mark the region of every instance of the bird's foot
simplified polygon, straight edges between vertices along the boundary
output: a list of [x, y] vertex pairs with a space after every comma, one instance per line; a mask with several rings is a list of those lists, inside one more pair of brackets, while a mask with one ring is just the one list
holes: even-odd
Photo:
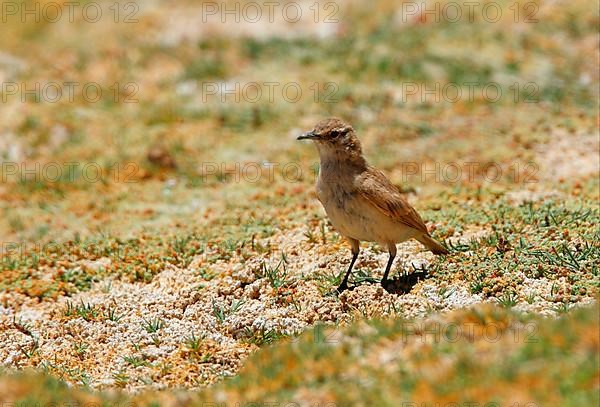
[[339, 293], [341, 293], [349, 288], [347, 282], [346, 283], [345, 281], [340, 284], [340, 286], [335, 290]]
[[348, 289], [349, 289], [347, 282], [344, 281], [334, 290], [329, 294], [332, 295], [336, 296], [340, 294], [344, 291]]

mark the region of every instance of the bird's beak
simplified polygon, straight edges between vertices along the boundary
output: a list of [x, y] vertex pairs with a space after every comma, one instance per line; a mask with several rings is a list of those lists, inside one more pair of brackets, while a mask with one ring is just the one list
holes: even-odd
[[298, 137], [297, 136], [297, 140], [310, 139], [317, 139], [320, 137], [312, 131], [310, 131], [304, 133]]

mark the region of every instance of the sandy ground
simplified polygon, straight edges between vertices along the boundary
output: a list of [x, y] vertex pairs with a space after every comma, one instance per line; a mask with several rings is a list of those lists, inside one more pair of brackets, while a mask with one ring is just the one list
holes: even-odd
[[[319, 287], [318, 277], [336, 270], [345, 270], [350, 251], [341, 247], [332, 255], [322, 244], [309, 244], [303, 230], [295, 230], [270, 239], [270, 244], [276, 249], [269, 257], [252, 259], [245, 264], [220, 262], [209, 267], [215, 278], [207, 280], [199, 272], [206, 264], [206, 254], [196, 257], [188, 269], [166, 268], [148, 284], [105, 280], [88, 291], [53, 302], [38, 303], [12, 293], [1, 293], [0, 328], [4, 333], [0, 340], [0, 360], [4, 366], [18, 368], [29, 366], [45, 367], [72, 383], [83, 382], [94, 388], [118, 386], [134, 391], [144, 388], [183, 387], [193, 388], [210, 384], [225, 376], [235, 375], [247, 356], [257, 349], [256, 341], [275, 335], [293, 335], [318, 322], [343, 324], [355, 318], [394, 315], [410, 317], [422, 317], [432, 312], [442, 312], [482, 302], [482, 296], [470, 294], [467, 285], [458, 278], [456, 283], [440, 285], [434, 278], [419, 282], [408, 295], [389, 294], [378, 283], [364, 283], [338, 297], [325, 295]], [[554, 314], [554, 303], [546, 301], [554, 282], [539, 280], [524, 283], [524, 290], [535, 297], [535, 303], [519, 302], [516, 309]], [[412, 264], [418, 267], [427, 265], [434, 255], [423, 251], [415, 241], [401, 244], [395, 271]], [[356, 269], [376, 270], [373, 274], [378, 279], [387, 256], [368, 247], [362, 250]], [[281, 252], [286, 254], [286, 284], [275, 289], [269, 278], [260, 275], [266, 264], [275, 267], [281, 258]], [[68, 303], [75, 307], [83, 304], [96, 310], [96, 315], [86, 319], [76, 315], [67, 315]], [[480, 236], [486, 231], [466, 232], [462, 240]], [[194, 349], [189, 343], [194, 337], [200, 344]], [[593, 301], [585, 297], [579, 305]], [[157, 329], [150, 333], [153, 322]]]

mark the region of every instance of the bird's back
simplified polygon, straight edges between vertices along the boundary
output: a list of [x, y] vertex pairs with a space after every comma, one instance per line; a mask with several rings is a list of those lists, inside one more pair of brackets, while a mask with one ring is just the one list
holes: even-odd
[[383, 172], [369, 165], [366, 171], [362, 172], [356, 180], [356, 187], [358, 195], [387, 216], [395, 221], [405, 225], [423, 233], [428, 233], [427, 228], [419, 214], [416, 211], [409, 203], [397, 187], [387, 178]]

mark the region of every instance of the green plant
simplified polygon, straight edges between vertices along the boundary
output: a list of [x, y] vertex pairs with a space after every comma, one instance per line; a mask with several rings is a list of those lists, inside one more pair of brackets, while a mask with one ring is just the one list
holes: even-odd
[[30, 359], [39, 352], [39, 342], [37, 338], [33, 337], [33, 338], [32, 342], [30, 346], [26, 347], [20, 345], [18, 346], [20, 351], [24, 354], [26, 358]]
[[155, 346], [160, 346], [161, 342], [160, 336], [156, 334], [152, 335], [151, 336], [152, 342], [154, 345]]
[[115, 322], [117, 322], [122, 319], [123, 315], [117, 313], [116, 307], [109, 306], [107, 310], [106, 316], [108, 320]]
[[555, 312], [556, 312], [559, 314], [564, 314], [568, 313], [571, 309], [571, 306], [569, 302], [561, 302], [556, 306], [554, 308]]
[[65, 308], [63, 310], [63, 315], [67, 317], [72, 316], [76, 314], [76, 309], [74, 305], [71, 301], [67, 301]]
[[76, 342], [72, 345], [78, 357], [83, 360], [84, 357], [89, 345], [84, 342], [80, 341], [81, 342]]
[[336, 273], [334, 271], [327, 269], [316, 273], [313, 278], [316, 282], [321, 292], [329, 292], [333, 287], [337, 287], [341, 283], [345, 270], [341, 270]]
[[202, 337], [197, 338], [193, 332], [192, 335], [186, 338], [185, 342], [186, 346], [190, 352], [197, 353], [199, 352], [201, 343], [202, 343]]
[[116, 386], [119, 387], [124, 387], [128, 384], [129, 380], [129, 376], [123, 371], [119, 371], [112, 374], [112, 379], [113, 377]]
[[275, 267], [263, 261], [261, 265], [261, 268], [258, 274], [258, 277], [267, 279], [273, 288], [277, 289], [285, 286], [289, 284], [288, 277], [288, 271], [286, 266], [287, 260], [283, 252], [280, 260]]
[[96, 319], [99, 313], [97, 308], [89, 303], [85, 303], [81, 299], [81, 303], [75, 308], [76, 314], [88, 322], [94, 319]]
[[509, 291], [505, 293], [499, 298], [498, 299], [498, 303], [502, 305], [502, 306], [506, 308], [510, 308], [516, 305], [518, 300], [518, 296], [513, 291]]
[[125, 362], [134, 367], [147, 366], [148, 362], [141, 356], [136, 356], [132, 355], [130, 356], [124, 356], [123, 359]]
[[250, 328], [246, 328], [243, 339], [247, 342], [259, 346], [268, 345], [287, 336], [281, 333], [280, 333], [273, 329], [266, 329], [262, 328], [258, 330], [253, 330]]
[[213, 314], [219, 323], [223, 323], [226, 318], [231, 315], [240, 310], [245, 303], [245, 301], [241, 299], [237, 300], [233, 299], [229, 307], [224, 307], [223, 305], [217, 304], [213, 299], [212, 306]]
[[144, 319], [142, 323], [142, 327], [149, 333], [154, 333], [158, 331], [160, 329], [164, 327], [164, 322], [159, 318], [153, 318], [155, 319], [150, 319], [148, 320]]

